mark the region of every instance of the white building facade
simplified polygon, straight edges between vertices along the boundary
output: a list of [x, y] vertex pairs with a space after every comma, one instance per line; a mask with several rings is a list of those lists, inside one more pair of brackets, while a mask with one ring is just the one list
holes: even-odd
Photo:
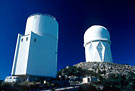
[[25, 75], [29, 76], [34, 76], [51, 77], [56, 77], [57, 71], [57, 61], [58, 43], [58, 23], [55, 18], [49, 15], [35, 14], [33, 15], [31, 15], [27, 20], [25, 35], [22, 35], [18, 34], [17, 42], [15, 52], [11, 75], [14, 76], [21, 76]]
[[87, 29], [84, 35], [84, 40], [85, 54], [86, 62], [112, 62], [112, 57], [110, 45], [111, 45], [110, 36], [110, 35], [108, 31], [105, 27], [98, 25], [94, 25]]

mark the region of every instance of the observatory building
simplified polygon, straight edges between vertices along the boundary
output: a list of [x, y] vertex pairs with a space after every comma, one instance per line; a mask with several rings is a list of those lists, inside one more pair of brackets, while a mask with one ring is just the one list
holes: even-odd
[[111, 43], [110, 39], [110, 35], [108, 31], [105, 27], [98, 25], [94, 25], [87, 29], [84, 35], [84, 40], [85, 54], [86, 62], [112, 62], [112, 58], [110, 45]]
[[31, 15], [27, 20], [26, 28], [25, 31], [25, 35], [18, 34], [17, 42], [15, 52], [11, 75], [14, 76], [33, 76], [50, 77], [55, 77], [57, 72], [57, 59], [58, 41], [58, 23], [55, 18], [49, 15], [35, 14], [33, 15]]

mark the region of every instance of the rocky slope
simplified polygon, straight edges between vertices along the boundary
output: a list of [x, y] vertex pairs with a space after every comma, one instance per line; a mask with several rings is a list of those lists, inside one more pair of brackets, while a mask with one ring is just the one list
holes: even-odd
[[126, 64], [118, 64], [114, 63], [102, 62], [83, 62], [73, 65], [78, 68], [81, 67], [79, 68], [90, 70], [88, 71], [92, 71], [97, 73], [101, 72], [99, 73], [104, 73], [104, 76], [109, 76], [107, 75], [112, 73], [113, 74], [117, 74], [128, 75], [128, 73], [135, 73], [135, 66], [131, 66]]
[[120, 64], [104, 62], [83, 62], [76, 64], [72, 66], [67, 66], [66, 68], [62, 69], [58, 72], [58, 77], [62, 77], [59, 79], [66, 79], [70, 80], [71, 83], [75, 83], [80, 84], [82, 81], [81, 77], [82, 78], [87, 77], [91, 77], [91, 82], [87, 84], [84, 84], [80, 86], [80, 91], [91, 91], [89, 90], [96, 91], [135, 91], [135, 66], [131, 66], [126, 64]]

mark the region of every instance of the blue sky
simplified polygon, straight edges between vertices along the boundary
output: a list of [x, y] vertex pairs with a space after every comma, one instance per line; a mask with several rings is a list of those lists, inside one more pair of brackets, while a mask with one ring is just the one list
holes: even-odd
[[59, 24], [59, 40], [58, 61], [58, 70], [68, 65], [72, 65], [80, 62], [84, 62], [85, 61], [85, 57], [83, 43], [83, 35], [87, 28], [88, 28], [93, 25], [98, 24], [104, 26], [109, 30], [111, 36], [112, 46], [111, 44], [112, 56], [115, 63], [126, 64], [135, 65], [135, 39], [135, 2], [128, 0], [123, 1], [105, 0], [107, 1], [101, 0], [0, 0], [0, 32], [1, 30], [0, 37], [0, 79], [4, 79], [5, 76], [10, 75], [13, 61], [16, 44], [17, 37], [17, 33], [24, 34], [25, 30], [26, 21], [28, 17], [32, 14], [37, 13], [49, 14], [55, 17], [56, 17], [57, 20]]

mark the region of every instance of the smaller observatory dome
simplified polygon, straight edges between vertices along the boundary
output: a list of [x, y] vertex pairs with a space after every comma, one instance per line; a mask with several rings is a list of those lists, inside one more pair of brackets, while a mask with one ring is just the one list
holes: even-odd
[[109, 41], [110, 43], [110, 35], [107, 29], [104, 27], [100, 25], [94, 25], [92, 26], [86, 30], [85, 34], [84, 35], [84, 46], [88, 43], [94, 41], [100, 40]]

